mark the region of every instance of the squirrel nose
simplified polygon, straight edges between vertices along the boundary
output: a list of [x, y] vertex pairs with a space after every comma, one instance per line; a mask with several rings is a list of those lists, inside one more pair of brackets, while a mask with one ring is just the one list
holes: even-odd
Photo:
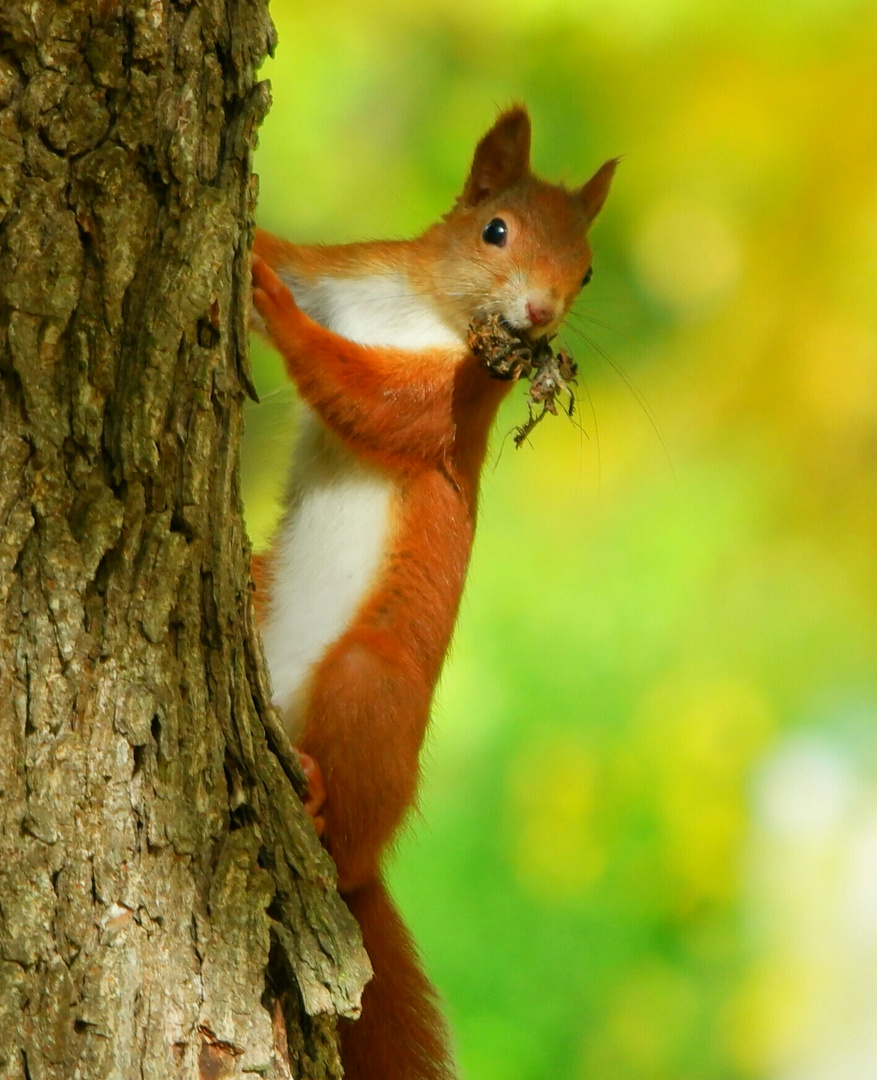
[[554, 308], [548, 302], [529, 300], [526, 305], [527, 314], [533, 326], [543, 326], [551, 322], [555, 316]]

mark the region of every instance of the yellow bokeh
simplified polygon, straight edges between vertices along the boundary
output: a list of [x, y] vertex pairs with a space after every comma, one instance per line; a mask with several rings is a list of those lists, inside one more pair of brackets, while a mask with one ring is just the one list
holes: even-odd
[[728, 1005], [725, 1013], [723, 1035], [735, 1062], [747, 1075], [769, 1075], [794, 1053], [806, 1028], [818, 973], [788, 961], [781, 966], [774, 965], [757, 968], [750, 973]]
[[520, 747], [507, 776], [509, 855], [520, 883], [541, 898], [551, 901], [573, 896], [591, 884], [600, 875], [605, 857], [599, 837], [595, 813], [599, 805], [599, 785], [595, 755], [575, 738], [542, 737]]
[[727, 678], [701, 682], [688, 671], [655, 687], [644, 701], [637, 721], [645, 752], [654, 774], [655, 795], [660, 821], [664, 863], [680, 908], [690, 911], [705, 901], [728, 901], [740, 886], [742, 849], [748, 826], [748, 801], [747, 778], [751, 768], [763, 752], [773, 730], [773, 720], [767, 705], [754, 687]]

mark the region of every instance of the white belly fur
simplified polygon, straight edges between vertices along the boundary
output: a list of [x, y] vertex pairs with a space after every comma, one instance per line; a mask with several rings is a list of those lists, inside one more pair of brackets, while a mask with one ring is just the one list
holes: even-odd
[[[310, 409], [305, 408], [291, 481], [289, 508], [276, 538], [272, 566], [273, 588], [262, 635], [276, 702], [284, 711], [295, 737], [301, 693], [315, 664], [349, 626], [376, 578], [388, 541], [394, 485], [391, 478], [375, 467], [363, 464], [329, 431]], [[287, 274], [286, 278], [302, 309], [324, 325], [359, 343], [414, 349], [459, 345], [459, 341], [416, 296], [409, 295], [400, 303], [403, 284], [401, 277], [347, 281], [332, 279], [305, 283]]]
[[379, 568], [387, 540], [392, 483], [377, 470], [363, 465], [327, 431], [310, 410], [305, 410], [290, 490], [290, 507], [277, 537], [272, 565], [273, 590], [263, 637], [276, 702], [291, 718], [296, 697], [312, 667], [351, 622]]

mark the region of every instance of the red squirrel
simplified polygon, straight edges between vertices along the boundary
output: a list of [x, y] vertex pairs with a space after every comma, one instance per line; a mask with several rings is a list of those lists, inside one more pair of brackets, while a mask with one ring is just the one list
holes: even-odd
[[383, 885], [381, 862], [417, 792], [420, 752], [436, 683], [454, 628], [475, 528], [479, 479], [493, 418], [511, 383], [493, 379], [466, 345], [472, 318], [497, 314], [508, 327], [537, 337], [554, 333], [592, 271], [587, 231], [606, 199], [616, 162], [609, 161], [578, 191], [543, 182], [530, 172], [530, 120], [523, 106], [504, 111], [479, 143], [461, 195], [449, 213], [417, 239], [329, 246], [296, 246], [257, 229], [253, 263], [253, 302], [305, 405], [289, 492], [289, 506], [264, 563], [254, 566], [265, 649], [276, 698], [311, 778], [310, 812], [338, 869], [338, 887], [362, 928], [375, 975], [364, 991], [361, 1019], [341, 1027], [341, 1055], [348, 1080], [447, 1080], [455, 1074], [443, 1019], [410, 937]]

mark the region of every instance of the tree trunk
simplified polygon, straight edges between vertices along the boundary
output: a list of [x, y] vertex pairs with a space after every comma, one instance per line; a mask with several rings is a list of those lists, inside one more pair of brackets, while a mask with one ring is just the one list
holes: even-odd
[[334, 873], [294, 795], [302, 779], [269, 699], [249, 588], [249, 554], [241, 517], [238, 458], [242, 400], [250, 387], [246, 347], [249, 248], [254, 195], [250, 148], [267, 105], [267, 90], [254, 76], [273, 35], [263, 0], [4, 0], [0, 6], [0, 899], [0, 1077], [20, 1080], [264, 1076], [338, 1077], [333, 1016], [355, 1014], [368, 968], [353, 921], [334, 890]]

